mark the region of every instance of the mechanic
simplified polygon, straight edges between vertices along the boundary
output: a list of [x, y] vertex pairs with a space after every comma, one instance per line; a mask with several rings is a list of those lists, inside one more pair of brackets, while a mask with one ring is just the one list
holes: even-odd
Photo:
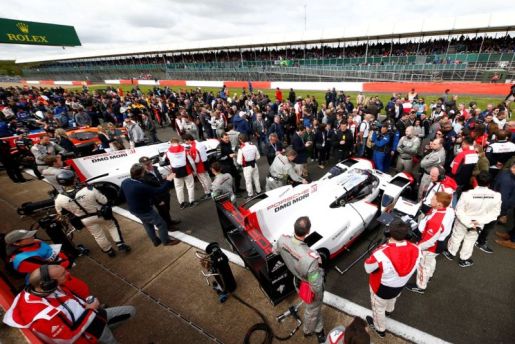
[[[162, 244], [166, 246], [175, 245], [181, 241], [169, 237], [167, 225], [163, 218], [152, 208], [155, 196], [164, 192], [172, 187], [171, 179], [174, 179], [174, 173], [170, 173], [166, 178], [166, 182], [159, 187], [150, 186], [142, 182], [145, 172], [145, 167], [138, 163], [133, 165], [130, 170], [130, 178], [125, 179], [121, 185], [121, 190], [127, 201], [129, 210], [131, 213], [140, 219], [148, 236], [156, 247]], [[156, 236], [154, 226], [158, 228], [159, 238]]]
[[423, 196], [428, 188], [431, 181], [430, 175], [429, 175], [432, 167], [443, 166], [445, 162], [446, 154], [445, 150], [443, 149], [442, 138], [436, 138], [429, 143], [430, 152], [424, 156], [420, 163], [420, 168], [422, 173], [422, 177], [420, 182], [419, 193], [419, 200], [423, 199]]
[[388, 156], [390, 155], [391, 147], [392, 143], [391, 141], [391, 137], [388, 132], [388, 126], [386, 125], [378, 126], [379, 132], [377, 130], [373, 132], [372, 136], [373, 148], [373, 160], [375, 164], [376, 168], [382, 172], [388, 172], [386, 169]]
[[414, 126], [408, 126], [405, 131], [405, 136], [401, 137], [397, 146], [397, 151], [399, 155], [396, 168], [397, 172], [401, 172], [405, 171], [411, 173], [413, 168], [413, 158], [418, 155], [420, 144], [420, 139], [414, 135]]
[[237, 155], [237, 162], [243, 169], [243, 173], [246, 185], [246, 188], [248, 196], [246, 197], [250, 198], [254, 196], [254, 188], [257, 194], [261, 194], [261, 188], [259, 176], [259, 171], [258, 167], [257, 162], [260, 158], [259, 152], [256, 146], [249, 142], [248, 136], [244, 134], [240, 134], [239, 137], [240, 144], [240, 148]]
[[469, 190], [471, 186], [470, 181], [474, 168], [477, 164], [479, 160], [479, 157], [477, 153], [473, 148], [474, 142], [472, 138], [464, 137], [461, 145], [462, 151], [456, 155], [451, 164], [451, 174], [454, 178], [458, 184], [457, 195], [459, 199], [461, 192]]
[[282, 186], [287, 185], [289, 177], [294, 182], [306, 184], [307, 182], [304, 178], [300, 177], [296, 172], [292, 163], [295, 158], [297, 154], [293, 149], [287, 148], [284, 155], [281, 154], [277, 155], [274, 161], [270, 167], [268, 175], [266, 181], [266, 191], [269, 191], [278, 188]]
[[[170, 193], [168, 189], [160, 193], [155, 195], [153, 199], [154, 205], [158, 211], [159, 215], [163, 218], [168, 226], [168, 230], [176, 230], [175, 226], [176, 226], [182, 222], [178, 220], [173, 220], [170, 215]], [[145, 156], [139, 159], [139, 163], [145, 167], [145, 173], [142, 182], [148, 185], [155, 187], [159, 187], [165, 183], [164, 179], [156, 166], [154, 166], [151, 159]]]
[[[199, 204], [195, 199], [195, 188], [193, 172], [191, 166], [187, 161], [187, 155], [185, 147], [181, 145], [179, 139], [172, 138], [170, 141], [171, 144], [166, 154], [167, 157], [170, 162], [171, 170], [175, 176], [173, 180], [178, 201], [181, 209], [184, 209], [188, 207], [194, 207]], [[186, 186], [189, 202], [185, 202], [184, 193], [184, 186]]]
[[144, 132], [140, 126], [137, 122], [133, 120], [133, 115], [129, 115], [129, 116], [125, 118], [124, 125], [127, 130], [127, 137], [129, 141], [131, 149], [137, 147], [144, 146], [146, 145]]
[[200, 200], [206, 200], [211, 198], [210, 194], [211, 192], [211, 179], [208, 173], [208, 168], [207, 153], [206, 148], [203, 143], [196, 141], [191, 134], [184, 134], [182, 138], [184, 142], [187, 156], [187, 160], [190, 164], [194, 172], [198, 178], [203, 188], [204, 192], [204, 196], [201, 197]]
[[368, 332], [367, 322], [359, 317], [354, 317], [353, 321], [346, 327], [340, 325], [336, 327], [328, 333], [325, 344], [370, 344], [370, 336]]
[[214, 198], [221, 195], [228, 194], [232, 202], [236, 201], [233, 189], [233, 181], [232, 176], [228, 173], [222, 173], [221, 169], [221, 165], [217, 162], [213, 162], [210, 167], [211, 171], [215, 177], [211, 185], [211, 196]]
[[241, 180], [241, 175], [237, 168], [234, 160], [235, 154], [231, 144], [229, 135], [227, 133], [223, 133], [220, 139], [220, 143], [217, 149], [218, 163], [220, 164], [221, 172], [224, 173], [230, 173], [233, 179], [234, 183], [234, 192], [237, 193], [241, 192], [240, 188]]
[[55, 155], [65, 153], [65, 151], [62, 147], [55, 143], [50, 141], [50, 137], [48, 134], [44, 134], [40, 137], [40, 141], [32, 146], [30, 150], [34, 156], [39, 172], [40, 172], [49, 166], [44, 163], [44, 158], [49, 155]]
[[[16, 272], [27, 276], [35, 270], [46, 264], [51, 265], [59, 265], [68, 270], [72, 267], [73, 261], [66, 256], [62, 251], [57, 252], [53, 250], [51, 246], [44, 242], [35, 238], [37, 231], [18, 229], [10, 232], [5, 236], [6, 252], [10, 266]], [[89, 296], [89, 287], [79, 278], [69, 275], [64, 284], [65, 285], [80, 291], [82, 295]]]
[[430, 182], [427, 188], [423, 193], [421, 201], [421, 212], [426, 215], [431, 209], [431, 205], [432, 199], [435, 193], [440, 192], [445, 192], [453, 196], [457, 188], [456, 182], [450, 177], [445, 175], [445, 169], [441, 166], [436, 166], [431, 168], [429, 174], [430, 178]]
[[132, 306], [125, 306], [102, 308], [98, 299], [93, 296], [85, 296], [75, 289], [64, 284], [69, 273], [62, 267], [58, 265], [44, 265], [31, 273], [29, 279], [29, 286], [17, 295], [10, 307], [5, 314], [3, 320], [5, 324], [17, 328], [29, 328], [40, 339], [46, 343], [107, 343], [112, 344], [117, 343], [109, 327], [134, 316], [136, 309]]
[[452, 224], [455, 215], [453, 210], [449, 206], [451, 203], [452, 196], [445, 192], [436, 192], [433, 196], [431, 202], [431, 209], [427, 215], [419, 222], [418, 229], [420, 239], [417, 243], [422, 255], [421, 261], [417, 268], [416, 284], [409, 283], [404, 287], [411, 291], [424, 294], [428, 284], [434, 273], [436, 266], [436, 258], [438, 254], [438, 242], [440, 237], [446, 230], [446, 225]]
[[449, 240], [447, 249], [442, 254], [449, 260], [453, 260], [461, 246], [459, 265], [461, 267], [469, 267], [473, 265], [472, 256], [474, 244], [478, 238], [480, 232], [486, 224], [496, 220], [500, 214], [501, 210], [501, 194], [488, 188], [490, 181], [490, 175], [486, 172], [480, 172], [476, 179], [479, 186], [462, 194], [456, 206], [456, 219], [450, 240]]
[[102, 206], [108, 205], [108, 200], [102, 193], [92, 186], [85, 186], [81, 188], [76, 183], [76, 177], [74, 172], [69, 170], [65, 170], [56, 176], [56, 181], [62, 186], [62, 190], [57, 196], [55, 200], [55, 209], [58, 214], [62, 216], [64, 210], [73, 215], [79, 218], [82, 223], [92, 235], [104, 253], [113, 258], [116, 254], [111, 245], [104, 232], [107, 231], [116, 244], [119, 251], [128, 252], [132, 249], [124, 241], [122, 234], [115, 220], [111, 219], [105, 219], [99, 212]]
[[41, 172], [48, 182], [59, 192], [63, 190], [61, 185], [56, 181], [56, 176], [65, 170], [69, 169], [68, 167], [64, 167], [63, 164], [62, 159], [60, 155], [49, 155], [44, 158], [45, 163], [48, 167]]
[[390, 224], [389, 237], [387, 242], [373, 251], [370, 257], [366, 260], [364, 265], [366, 272], [370, 274], [369, 281], [369, 285], [373, 317], [366, 316], [367, 323], [381, 337], [385, 337], [385, 325], [386, 315], [390, 315], [394, 310], [396, 301], [402, 290], [411, 277], [415, 272], [420, 262], [421, 256], [420, 250], [415, 244], [411, 243], [406, 240], [409, 232], [409, 226], [400, 219], [396, 219]]
[[294, 236], [282, 235], [278, 240], [275, 246], [275, 251], [280, 254], [287, 267], [294, 276], [294, 283], [297, 291], [301, 283], [308, 283], [311, 290], [314, 295], [313, 301], [305, 305], [303, 327], [304, 337], [316, 335], [319, 343], [324, 343], [325, 337], [321, 312], [324, 288], [324, 270], [319, 266], [322, 262], [320, 255], [315, 251], [310, 249], [308, 245], [304, 242], [305, 237], [310, 233], [311, 223], [309, 217], [304, 216], [299, 218], [295, 221], [294, 228]]

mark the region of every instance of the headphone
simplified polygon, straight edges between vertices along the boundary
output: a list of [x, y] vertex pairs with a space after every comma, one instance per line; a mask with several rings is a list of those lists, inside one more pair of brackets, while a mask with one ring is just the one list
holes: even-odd
[[445, 178], [446, 177], [445, 173], [445, 169], [440, 165], [436, 166], [439, 172], [439, 174], [437, 180], [438, 182], [442, 182]]
[[50, 278], [49, 269], [49, 265], [42, 265], [40, 268], [40, 274], [41, 278], [39, 286], [45, 293], [50, 293], [54, 292], [57, 288], [58, 286], [58, 282], [56, 279], [52, 279]]

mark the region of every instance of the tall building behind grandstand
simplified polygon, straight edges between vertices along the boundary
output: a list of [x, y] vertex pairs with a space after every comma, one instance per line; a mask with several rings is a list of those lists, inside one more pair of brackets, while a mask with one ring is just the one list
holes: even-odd
[[18, 60], [23, 66], [24, 77], [33, 80], [85, 80], [96, 82], [112, 79], [211, 80], [294, 81], [467, 81], [502, 82], [515, 79], [515, 23], [512, 16], [508, 19], [490, 15], [487, 22], [485, 18], [469, 21], [462, 18], [434, 23], [419, 22], [400, 25], [394, 24], [392, 28], [382, 25], [377, 28], [371, 28], [319, 33], [310, 32], [270, 37], [228, 39], [177, 44], [166, 46], [108, 51], [103, 51]]

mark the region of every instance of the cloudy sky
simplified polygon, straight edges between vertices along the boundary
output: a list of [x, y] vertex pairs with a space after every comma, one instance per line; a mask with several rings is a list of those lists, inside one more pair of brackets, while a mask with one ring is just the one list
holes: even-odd
[[85, 52], [93, 50], [142, 46], [151, 43], [171, 43], [243, 36], [254, 36], [264, 33], [304, 32], [304, 4], [307, 5], [307, 30], [327, 30], [366, 24], [399, 21], [405, 18], [424, 20], [441, 17], [473, 15], [503, 11], [510, 2], [505, 0], [463, 0], [459, 1], [435, 0], [398, 0], [394, 1], [374, 0], [351, 1], [347, 0], [259, 0], [255, 1], [209, 0], [68, 0], [52, 1], [30, 0], [19, 1], [3, 0], [0, 16], [4, 18], [61, 24], [74, 26], [82, 43], [82, 47], [66, 48], [0, 44], [0, 59], [11, 59], [28, 58], [49, 55]]

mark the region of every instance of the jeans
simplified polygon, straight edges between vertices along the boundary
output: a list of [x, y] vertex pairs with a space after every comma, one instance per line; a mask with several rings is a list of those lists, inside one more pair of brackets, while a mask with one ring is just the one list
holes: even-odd
[[168, 227], [166, 223], [162, 217], [153, 209], [146, 213], [135, 213], [133, 214], [141, 220], [145, 230], [150, 239], [154, 242], [156, 241], [157, 237], [155, 233], [154, 226], [158, 227], [159, 238], [163, 244], [170, 240], [168, 234]]

